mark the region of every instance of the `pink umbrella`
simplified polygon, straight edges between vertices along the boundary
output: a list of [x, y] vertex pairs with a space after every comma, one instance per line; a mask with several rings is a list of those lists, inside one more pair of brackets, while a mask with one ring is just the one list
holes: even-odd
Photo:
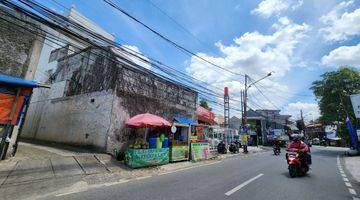
[[171, 126], [171, 124], [166, 120], [156, 115], [150, 114], [151, 113], [146, 113], [144, 114], [140, 114], [133, 117], [129, 119], [126, 123], [126, 125], [131, 126], [139, 127], [156, 126]]

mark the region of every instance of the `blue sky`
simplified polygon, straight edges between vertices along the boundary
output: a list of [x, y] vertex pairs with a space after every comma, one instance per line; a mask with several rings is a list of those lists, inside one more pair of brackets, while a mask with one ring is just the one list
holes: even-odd
[[[360, 36], [360, 1], [314, 0], [245, 0], [241, 1], [229, 0], [223, 1], [209, 0], [185, 1], [147, 0], [116, 0], [119, 6], [154, 29], [190, 50], [207, 59], [230, 70], [249, 75], [255, 79], [262, 77], [268, 72], [275, 71], [274, 75], [263, 81], [259, 87], [271, 102], [264, 97], [253, 87], [250, 91], [250, 106], [255, 109], [266, 108], [270, 109], [281, 108], [283, 113], [288, 113], [297, 118], [300, 109], [304, 110], [308, 120], [319, 115], [316, 102], [309, 87], [313, 81], [319, 79], [320, 75], [327, 71], [336, 70], [339, 65], [350, 65], [359, 68], [360, 64]], [[159, 60], [206, 82], [210, 85], [220, 87], [229, 86], [231, 98], [238, 99], [240, 90], [243, 86], [243, 78], [229, 74], [206, 64], [193, 57], [189, 57], [100, 0], [85, 1], [73, 0], [55, 0], [68, 8], [74, 4], [76, 9], [110, 33], [115, 34], [117, 41], [123, 44], [135, 46], [144, 54]], [[188, 30], [192, 35], [183, 30], [163, 13], [151, 4], [151, 2], [160, 8]], [[65, 12], [64, 8], [51, 1], [41, 1], [58, 12]], [[234, 101], [232, 105], [239, 107], [238, 103]], [[240, 114], [232, 111], [232, 116]]]

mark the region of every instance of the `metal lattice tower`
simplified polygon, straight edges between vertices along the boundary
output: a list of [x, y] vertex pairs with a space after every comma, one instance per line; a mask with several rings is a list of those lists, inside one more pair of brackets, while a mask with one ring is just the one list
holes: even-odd
[[225, 87], [224, 90], [224, 125], [227, 129], [229, 127], [230, 111], [229, 102], [229, 98], [228, 87]]

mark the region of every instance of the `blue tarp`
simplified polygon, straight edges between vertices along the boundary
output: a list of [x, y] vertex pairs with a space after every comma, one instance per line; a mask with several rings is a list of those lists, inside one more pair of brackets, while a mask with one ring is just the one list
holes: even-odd
[[175, 118], [173, 119], [179, 123], [189, 125], [195, 125], [198, 123], [196, 123], [191, 119], [184, 117], [173, 117]]
[[30, 80], [27, 80], [15, 77], [0, 73], [0, 84], [8, 85], [10, 86], [19, 87], [34, 88], [39, 87], [38, 83], [35, 82]]

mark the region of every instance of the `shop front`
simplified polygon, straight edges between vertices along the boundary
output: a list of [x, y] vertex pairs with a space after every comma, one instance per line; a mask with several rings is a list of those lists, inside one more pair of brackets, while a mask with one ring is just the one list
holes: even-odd
[[192, 120], [188, 118], [182, 117], [176, 117], [175, 116], [173, 125], [171, 129], [172, 132], [170, 138], [170, 161], [172, 162], [189, 160], [190, 143], [191, 129], [192, 125], [193, 126], [197, 124]]

